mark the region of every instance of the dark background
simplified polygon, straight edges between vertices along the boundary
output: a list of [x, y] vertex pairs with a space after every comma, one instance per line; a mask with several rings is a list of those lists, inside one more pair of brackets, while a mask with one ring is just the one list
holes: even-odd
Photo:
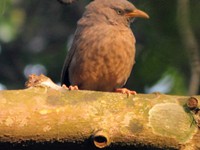
[[[198, 69], [200, 69], [199, 60], [200, 26], [200, 0], [194, 0], [132, 0], [136, 7], [148, 13], [151, 18], [147, 20], [143, 19], [136, 19], [131, 27], [137, 39], [137, 46], [136, 63], [126, 86], [127, 87], [135, 90], [139, 93], [146, 93], [159, 91], [164, 93], [184, 95], [191, 94], [200, 94], [199, 89], [199, 83], [200, 75]], [[80, 0], [69, 5], [64, 5], [55, 0], [1, 0], [0, 3], [0, 89], [19, 89], [24, 88], [24, 84], [29, 74], [44, 74], [51, 78], [54, 82], [59, 83], [62, 66], [76, 27], [76, 23], [81, 16], [85, 6], [91, 1], [87, 0]], [[186, 8], [182, 5], [186, 2]]]

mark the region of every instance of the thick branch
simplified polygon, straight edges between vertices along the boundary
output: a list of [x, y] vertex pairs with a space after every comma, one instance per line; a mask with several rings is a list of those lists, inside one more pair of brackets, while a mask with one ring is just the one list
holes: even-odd
[[[26, 147], [38, 145], [37, 149], [48, 149], [57, 146], [56, 148], [77, 149], [93, 149], [94, 147], [103, 148], [107, 146], [112, 149], [150, 148], [170, 148], [177, 149], [190, 147], [191, 149], [200, 148], [199, 140], [200, 136], [199, 130], [197, 125], [198, 121], [198, 115], [196, 121], [193, 114], [186, 105], [189, 97], [184, 96], [173, 96], [158, 94], [141, 94], [129, 96], [123, 94], [103, 92], [87, 91], [70, 91], [63, 88], [57, 88], [57, 85], [52, 86], [48, 78], [38, 84], [37, 80], [33, 80], [27, 84], [37, 83], [37, 87], [31, 87], [25, 90], [7, 91], [0, 91], [0, 146], [8, 146], [14, 149], [21, 141]], [[198, 102], [200, 96], [196, 96], [194, 100], [188, 105], [195, 108], [199, 107], [192, 102]], [[7, 143], [15, 143], [13, 147]], [[30, 145], [30, 141], [35, 143]]]

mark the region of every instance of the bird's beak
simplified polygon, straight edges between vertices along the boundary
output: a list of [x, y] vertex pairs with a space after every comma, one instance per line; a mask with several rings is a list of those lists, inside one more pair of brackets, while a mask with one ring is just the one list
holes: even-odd
[[149, 17], [149, 15], [143, 11], [139, 10], [140, 9], [135, 9], [135, 10], [126, 14], [126, 16], [133, 18], [135, 17], [139, 17], [148, 19]]

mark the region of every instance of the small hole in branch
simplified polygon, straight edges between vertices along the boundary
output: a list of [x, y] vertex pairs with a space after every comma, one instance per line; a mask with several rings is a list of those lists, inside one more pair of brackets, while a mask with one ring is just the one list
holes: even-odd
[[107, 141], [106, 137], [102, 136], [98, 136], [94, 138], [94, 141], [100, 143], [107, 143]]
[[99, 148], [103, 148], [107, 147], [110, 143], [109, 137], [107, 133], [107, 132], [100, 130], [101, 131], [97, 131], [92, 137], [92, 140], [95, 146]]

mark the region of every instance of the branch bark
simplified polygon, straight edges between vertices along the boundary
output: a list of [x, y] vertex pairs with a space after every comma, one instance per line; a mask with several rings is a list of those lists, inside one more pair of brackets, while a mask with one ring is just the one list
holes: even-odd
[[191, 76], [189, 86], [189, 90], [188, 94], [191, 95], [198, 94], [200, 82], [200, 66], [199, 49], [198, 44], [193, 31], [192, 30], [189, 19], [189, 11], [190, 13], [189, 4], [189, 0], [178, 0], [177, 7], [177, 19], [179, 32], [181, 36], [183, 44], [185, 45], [185, 48], [189, 56], [189, 58], [191, 69]]
[[[197, 108], [199, 107], [198, 100], [200, 96], [195, 96], [194, 100], [188, 103], [189, 96], [174, 96], [159, 94], [140, 94], [127, 97], [127, 95], [116, 93], [88, 91], [70, 91], [64, 88], [59, 87], [51, 82], [52, 81], [44, 76], [33, 78], [27, 82], [29, 89], [10, 91], [0, 91], [0, 147], [4, 149], [35, 149], [33, 148], [42, 149], [91, 149], [108, 147], [108, 149], [131, 149], [135, 148], [140, 149], [148, 148], [167, 149], [200, 149], [200, 132], [197, 124], [199, 120], [200, 114]], [[194, 114], [190, 109], [195, 111]]]

